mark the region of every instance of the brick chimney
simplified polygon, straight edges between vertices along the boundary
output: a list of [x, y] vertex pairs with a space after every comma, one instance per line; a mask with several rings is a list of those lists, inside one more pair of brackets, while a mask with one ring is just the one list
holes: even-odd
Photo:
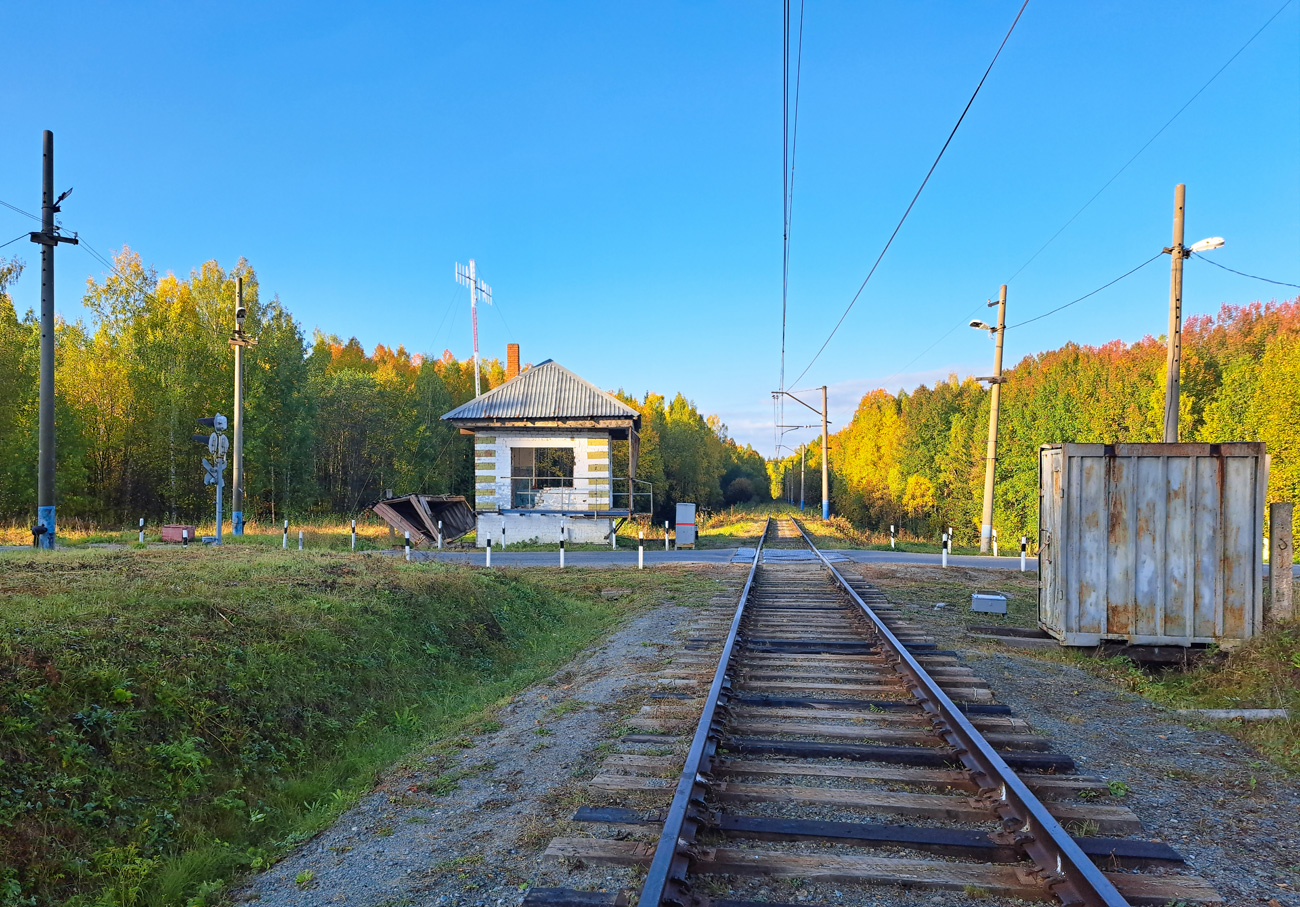
[[507, 363], [505, 375], [506, 380], [512, 379], [518, 376], [520, 372], [520, 349], [519, 344], [515, 343], [507, 344]]

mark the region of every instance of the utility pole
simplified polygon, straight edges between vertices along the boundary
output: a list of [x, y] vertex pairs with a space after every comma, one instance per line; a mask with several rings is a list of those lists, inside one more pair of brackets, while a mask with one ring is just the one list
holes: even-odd
[[805, 443], [800, 448], [801, 459], [800, 460], [800, 512], [803, 512], [803, 470], [807, 469], [807, 465], [809, 465], [809, 446]]
[[471, 313], [473, 340], [473, 350], [475, 393], [476, 397], [481, 395], [481, 390], [479, 368], [479, 349], [477, 325], [477, 300], [481, 293], [485, 302], [490, 305], [492, 301], [491, 289], [487, 284], [476, 277], [476, 264], [474, 259], [470, 259], [468, 269], [456, 263], [456, 281], [470, 288], [471, 296]]
[[830, 511], [829, 498], [828, 442], [828, 433], [827, 386], [822, 386], [822, 516], [823, 520], [828, 520]]
[[235, 361], [234, 392], [234, 432], [232, 482], [232, 534], [242, 537], [244, 528], [243, 509], [244, 485], [243, 454], [243, 363], [245, 347], [256, 345], [257, 341], [247, 336], [243, 331], [246, 314], [243, 297], [243, 275], [236, 277], [236, 301], [235, 312], [236, 328], [229, 341], [234, 349]]
[[1191, 254], [1184, 246], [1184, 228], [1185, 184], [1176, 185], [1172, 244], [1165, 252], [1171, 254], [1171, 274], [1169, 320], [1167, 340], [1167, 377], [1165, 403], [1163, 439], [1165, 443], [1177, 443], [1179, 435], [1179, 409], [1181, 354], [1181, 313], [1183, 261]]
[[994, 372], [989, 381], [991, 388], [991, 404], [989, 421], [980, 541], [980, 551], [985, 554], [989, 551], [992, 534], [992, 527], [998, 427], [1000, 404], [1000, 387], [1003, 382], [1002, 373], [1003, 341], [1004, 343], [1007, 285], [1002, 285], [999, 293], [997, 326], [993, 331], [995, 342]]
[[37, 523], [44, 530], [38, 535], [40, 548], [55, 547], [56, 513], [55, 498], [55, 451], [54, 250], [59, 242], [77, 244], [77, 238], [60, 236], [53, 217], [60, 209], [59, 204], [70, 194], [70, 190], [55, 198], [53, 167], [54, 162], [53, 133], [45, 129], [43, 136], [42, 230], [30, 234], [31, 241], [41, 245], [41, 314], [38, 445], [38, 500]]
[[[829, 479], [828, 456], [828, 433], [827, 386], [822, 386], [822, 406], [820, 411], [822, 432], [822, 513], [824, 520], [829, 518]], [[819, 411], [789, 391], [778, 390], [771, 392], [774, 399], [780, 396], [789, 397], [814, 413]], [[816, 425], [786, 426], [780, 425], [788, 430], [798, 428], [812, 428]], [[778, 444], [777, 454], [783, 445]]]

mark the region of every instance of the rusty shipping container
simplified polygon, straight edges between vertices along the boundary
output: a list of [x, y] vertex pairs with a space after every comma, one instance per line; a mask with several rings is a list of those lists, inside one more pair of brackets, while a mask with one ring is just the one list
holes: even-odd
[[1040, 449], [1040, 524], [1039, 623], [1066, 646], [1090, 646], [1106, 640], [1153, 646], [1235, 645], [1261, 632], [1263, 607], [1262, 538], [1268, 465], [1263, 442], [1213, 444], [1183, 443], [1083, 444], [1044, 445]]

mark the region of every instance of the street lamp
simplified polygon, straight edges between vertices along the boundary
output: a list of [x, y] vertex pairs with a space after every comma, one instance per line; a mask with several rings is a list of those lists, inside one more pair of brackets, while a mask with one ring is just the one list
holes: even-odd
[[1172, 245], [1163, 249], [1162, 253], [1171, 255], [1171, 277], [1169, 323], [1167, 339], [1167, 376], [1163, 439], [1165, 443], [1177, 443], [1179, 435], [1179, 407], [1181, 356], [1181, 314], [1183, 261], [1193, 253], [1220, 248], [1224, 245], [1223, 237], [1208, 237], [1186, 248], [1183, 244], [1185, 200], [1185, 184], [1177, 184], [1175, 192], [1175, 204]]

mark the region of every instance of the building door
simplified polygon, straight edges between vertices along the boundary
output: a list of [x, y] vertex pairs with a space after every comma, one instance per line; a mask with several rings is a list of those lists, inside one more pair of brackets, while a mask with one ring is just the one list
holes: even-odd
[[535, 507], [536, 493], [534, 487], [534, 479], [536, 474], [535, 455], [535, 447], [511, 447], [511, 507], [515, 509], [529, 509]]

